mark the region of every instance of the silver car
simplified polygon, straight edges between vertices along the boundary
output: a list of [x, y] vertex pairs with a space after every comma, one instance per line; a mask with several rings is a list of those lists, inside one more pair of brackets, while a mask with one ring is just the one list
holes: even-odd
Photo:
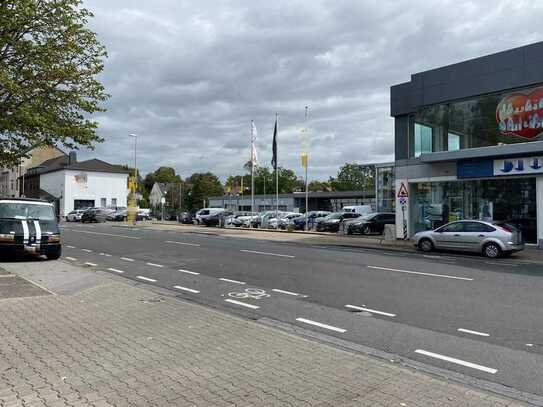
[[464, 220], [449, 223], [433, 231], [423, 231], [415, 234], [413, 238], [416, 247], [423, 251], [427, 252], [436, 249], [455, 250], [481, 253], [490, 258], [496, 258], [502, 255], [510, 254], [524, 249], [524, 244], [521, 232], [513, 226], [506, 224], [500, 225], [493, 223], [475, 220]]

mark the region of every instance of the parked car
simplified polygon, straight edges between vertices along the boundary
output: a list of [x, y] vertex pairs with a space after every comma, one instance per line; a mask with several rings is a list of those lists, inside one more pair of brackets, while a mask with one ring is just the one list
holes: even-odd
[[222, 208], [203, 208], [196, 212], [195, 219], [195, 223], [198, 224], [203, 224], [203, 219], [210, 216], [214, 215], [225, 210]]
[[224, 209], [220, 211], [216, 211], [215, 213], [208, 216], [202, 218], [202, 223], [206, 226], [218, 226], [222, 223], [220, 222], [225, 222], [225, 219], [233, 215], [233, 211], [224, 210]]
[[291, 219], [301, 216], [303, 215], [299, 213], [285, 212], [279, 212], [277, 216], [273, 215], [273, 217], [268, 220], [268, 229], [286, 229], [286, 227], [289, 223]]
[[341, 224], [344, 220], [357, 218], [361, 216], [359, 213], [351, 212], [334, 212], [319, 220], [316, 226], [316, 230], [320, 232], [338, 232]]
[[413, 238], [416, 247], [423, 251], [427, 252], [436, 249], [440, 249], [466, 251], [480, 253], [490, 258], [495, 258], [525, 249], [521, 231], [512, 225], [506, 224], [500, 225], [493, 223], [475, 220], [464, 220], [449, 223], [434, 230], [420, 232], [415, 234]]
[[371, 205], [353, 205], [351, 206], [346, 206], [342, 208], [343, 213], [344, 212], [351, 212], [358, 213], [362, 215], [366, 215], [372, 213], [373, 211]]
[[9, 198], [11, 199], [0, 199], [0, 254], [12, 256], [28, 253], [44, 255], [51, 260], [58, 259], [61, 255], [61, 237], [53, 204], [41, 200]]
[[127, 209], [119, 209], [114, 212], [107, 215], [107, 220], [112, 221], [125, 221], [127, 218]]
[[384, 229], [386, 224], [395, 224], [395, 213], [388, 213], [383, 212], [379, 213], [375, 213], [363, 216], [349, 223], [347, 227], [347, 234], [358, 234], [368, 235], [372, 233], [384, 234]]
[[514, 218], [506, 220], [505, 223], [514, 226], [521, 231], [524, 241], [529, 242], [533, 242], [533, 243], [537, 242], [537, 218]]
[[178, 221], [179, 223], [188, 224], [192, 224], [193, 222], [193, 217], [191, 213], [189, 212], [181, 212], [178, 216]]
[[77, 209], [70, 212], [66, 215], [66, 221], [69, 222], [77, 222], [81, 221], [81, 217], [85, 210], [81, 209]]
[[87, 210], [82, 214], [81, 221], [83, 223], [102, 222], [106, 222], [109, 212], [107, 211], [103, 208], [92, 208]]
[[[323, 218], [329, 215], [331, 213], [328, 211], [311, 211], [307, 213], [308, 226], [309, 224], [309, 229], [313, 229], [315, 227], [316, 223], [319, 219]], [[303, 216], [292, 219], [292, 224], [295, 230], [305, 230], [305, 225], [306, 219], [305, 214], [301, 214]]]

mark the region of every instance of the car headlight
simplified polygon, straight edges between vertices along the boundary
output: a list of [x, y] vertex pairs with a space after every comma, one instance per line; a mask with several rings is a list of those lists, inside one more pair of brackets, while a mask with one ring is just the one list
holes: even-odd
[[53, 234], [55, 235], [50, 235], [48, 238], [48, 242], [51, 243], [59, 243], [61, 239], [59, 234]]

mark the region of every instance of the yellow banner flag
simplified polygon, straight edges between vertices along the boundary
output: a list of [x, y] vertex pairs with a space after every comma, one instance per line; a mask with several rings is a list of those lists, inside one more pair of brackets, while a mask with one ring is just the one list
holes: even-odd
[[307, 168], [308, 166], [308, 154], [304, 152], [304, 153], [301, 154], [301, 161], [302, 167]]

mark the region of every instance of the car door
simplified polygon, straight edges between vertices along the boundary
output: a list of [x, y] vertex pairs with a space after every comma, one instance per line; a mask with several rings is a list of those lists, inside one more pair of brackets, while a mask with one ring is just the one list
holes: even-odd
[[471, 251], [478, 252], [482, 250], [483, 241], [492, 233], [496, 231], [496, 229], [484, 223], [475, 221], [470, 221], [468, 222], [464, 222], [464, 231], [462, 234], [462, 243], [465, 249]]
[[453, 250], [464, 250], [462, 242], [463, 226], [463, 222], [453, 222], [442, 227], [433, 232], [433, 236], [435, 243], [436, 248], [446, 249]]

